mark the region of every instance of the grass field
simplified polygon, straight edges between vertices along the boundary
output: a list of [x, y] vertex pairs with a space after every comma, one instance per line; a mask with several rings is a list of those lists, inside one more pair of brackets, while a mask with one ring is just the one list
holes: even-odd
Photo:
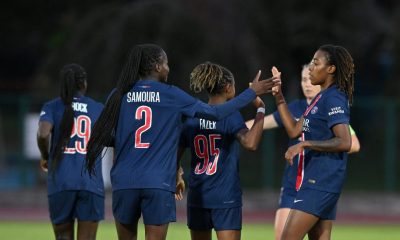
[[[337, 240], [391, 240], [400, 239], [400, 227], [396, 225], [334, 225], [332, 239]], [[54, 239], [51, 224], [47, 222], [4, 222], [0, 222], [0, 239], [28, 239], [33, 240]], [[247, 240], [266, 240], [273, 239], [273, 226], [270, 224], [244, 224], [242, 232], [242, 239]], [[182, 240], [191, 239], [186, 225], [181, 223], [175, 223], [170, 225], [167, 240]], [[99, 227], [97, 240], [108, 240], [117, 239], [115, 228], [112, 222], [102, 222]], [[141, 223], [139, 230], [139, 239], [144, 239], [144, 233], [143, 226]], [[212, 239], [216, 239], [215, 235]]]

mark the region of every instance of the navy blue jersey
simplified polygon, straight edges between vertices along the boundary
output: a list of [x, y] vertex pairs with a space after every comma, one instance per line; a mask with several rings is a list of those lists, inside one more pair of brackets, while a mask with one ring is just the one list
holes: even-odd
[[237, 111], [222, 120], [216, 121], [212, 121], [199, 118], [190, 118], [185, 122], [181, 137], [180, 143], [181, 147], [190, 148], [191, 152], [191, 167], [189, 181], [188, 206], [192, 207], [213, 208], [227, 208], [238, 207], [242, 205], [241, 195], [242, 195], [239, 178], [239, 143], [236, 137], [237, 132], [242, 129], [247, 128], [240, 113]]
[[56, 172], [51, 172], [52, 167], [52, 158], [56, 144], [59, 138], [60, 132], [60, 126], [65, 106], [61, 99], [57, 98], [45, 103], [40, 114], [40, 121], [45, 121], [50, 122], [53, 126], [51, 138], [50, 152], [50, 156], [48, 160], [48, 195], [65, 190], [86, 190], [100, 195], [104, 195], [104, 188], [100, 160], [96, 161], [95, 171], [97, 176], [90, 178], [87, 171], [85, 171], [85, 166], [86, 150], [87, 144], [91, 135], [91, 131], [103, 108], [103, 105], [88, 97], [77, 95], [73, 100], [72, 105], [74, 112], [74, 123], [69, 143], [66, 147], [62, 158]]
[[[302, 172], [302, 169], [299, 170], [298, 167], [299, 155], [298, 155], [293, 162], [293, 165], [289, 165], [287, 162], [285, 167], [284, 172], [282, 179], [282, 187], [286, 189], [295, 189], [298, 171]], [[299, 120], [307, 108], [308, 105], [306, 99], [301, 99], [303, 100], [295, 100], [288, 104], [288, 108], [291, 113], [296, 120]], [[283, 124], [280, 116], [278, 111], [273, 112], [273, 116], [279, 127], [283, 127]], [[288, 145], [291, 146], [297, 144], [299, 141], [299, 139], [290, 139]]]
[[[337, 124], [349, 124], [350, 113], [347, 96], [333, 85], [318, 94], [304, 113], [303, 134], [305, 140], [319, 140], [317, 141], [329, 140], [335, 136], [331, 128]], [[347, 152], [323, 152], [306, 149], [305, 154], [304, 178], [301, 187], [305, 189], [309, 188], [329, 192], [340, 193], [346, 176]]]
[[198, 100], [176, 87], [168, 84], [152, 80], [139, 80], [132, 89], [123, 96], [118, 123], [115, 136], [115, 146], [116, 160], [111, 171], [111, 178], [113, 190], [142, 188], [156, 188], [176, 192], [176, 170], [177, 148], [182, 125], [182, 116], [220, 119], [251, 102], [255, 97], [255, 91], [248, 89], [234, 99], [223, 105], [211, 106]]

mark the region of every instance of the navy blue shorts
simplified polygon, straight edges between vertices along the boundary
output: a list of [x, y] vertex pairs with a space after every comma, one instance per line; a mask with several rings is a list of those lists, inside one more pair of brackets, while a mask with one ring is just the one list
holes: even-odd
[[204, 208], [188, 207], [187, 213], [188, 225], [189, 229], [194, 230], [202, 231], [203, 230], [209, 230], [213, 228], [217, 231], [228, 230], [242, 230], [242, 207], [231, 208], [219, 209], [210, 209]]
[[280, 196], [279, 201], [279, 207], [277, 208], [291, 208], [293, 204], [295, 197], [296, 199], [297, 192], [295, 189], [291, 188], [281, 188]]
[[143, 221], [145, 225], [161, 225], [176, 221], [176, 210], [174, 193], [172, 192], [160, 189], [126, 189], [124, 190], [117, 190], [113, 192], [113, 198], [112, 205], [114, 218], [119, 222], [123, 224], [136, 224], [141, 215], [143, 216]]
[[88, 191], [74, 190], [68, 191], [62, 191], [48, 196], [49, 208], [51, 222], [54, 224], [61, 224], [73, 221], [78, 218], [78, 221], [99, 221], [104, 219], [104, 197]]
[[292, 209], [300, 210], [307, 213], [312, 214], [318, 217], [323, 220], [335, 220], [336, 216], [337, 204], [340, 194], [338, 193], [333, 193], [327, 192], [311, 189], [300, 189], [297, 193], [296, 199], [293, 202]]

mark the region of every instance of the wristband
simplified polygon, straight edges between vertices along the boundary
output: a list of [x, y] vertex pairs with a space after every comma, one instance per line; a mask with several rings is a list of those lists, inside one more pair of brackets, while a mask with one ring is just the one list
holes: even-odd
[[257, 109], [257, 113], [261, 113], [265, 114], [265, 108], [264, 107], [260, 107], [258, 108]]

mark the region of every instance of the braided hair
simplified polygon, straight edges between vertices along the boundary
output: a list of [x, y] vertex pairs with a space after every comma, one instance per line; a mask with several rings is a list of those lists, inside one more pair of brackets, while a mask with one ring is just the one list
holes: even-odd
[[190, 88], [196, 92], [200, 92], [205, 89], [207, 90], [210, 95], [215, 95], [220, 93], [227, 84], [232, 84], [234, 81], [234, 76], [229, 70], [222, 66], [214, 63], [209, 62], [205, 62], [196, 66], [192, 71], [190, 77]]
[[328, 64], [335, 65], [336, 69], [335, 76], [334, 74], [335, 81], [339, 89], [344, 92], [347, 96], [349, 100], [349, 104], [351, 105], [353, 101], [354, 83], [354, 72], [355, 74], [353, 59], [349, 52], [345, 48], [341, 46], [329, 45], [323, 45], [318, 49], [326, 53], [326, 59]]
[[82, 90], [86, 88], [87, 75], [85, 69], [79, 65], [74, 63], [66, 65], [61, 69], [60, 74], [61, 83], [60, 86], [60, 97], [65, 106], [60, 126], [60, 134], [58, 139], [55, 145], [55, 150], [53, 154], [51, 169], [54, 170], [58, 167], [63, 155], [64, 150], [69, 142], [72, 129], [74, 122], [74, 114], [73, 110], [72, 105], [73, 98], [77, 91]]
[[111, 145], [115, 135], [115, 131], [118, 121], [121, 103], [123, 97], [135, 84], [141, 77], [145, 77], [151, 74], [156, 67], [156, 64], [161, 64], [164, 51], [160, 46], [152, 44], [143, 44], [141, 45], [137, 45], [131, 50], [120, 75], [115, 89], [112, 93], [107, 102], [104, 109], [95, 124], [92, 131], [92, 135], [88, 143], [86, 159], [86, 167], [90, 175], [95, 174], [94, 171], [95, 162], [104, 148]]

